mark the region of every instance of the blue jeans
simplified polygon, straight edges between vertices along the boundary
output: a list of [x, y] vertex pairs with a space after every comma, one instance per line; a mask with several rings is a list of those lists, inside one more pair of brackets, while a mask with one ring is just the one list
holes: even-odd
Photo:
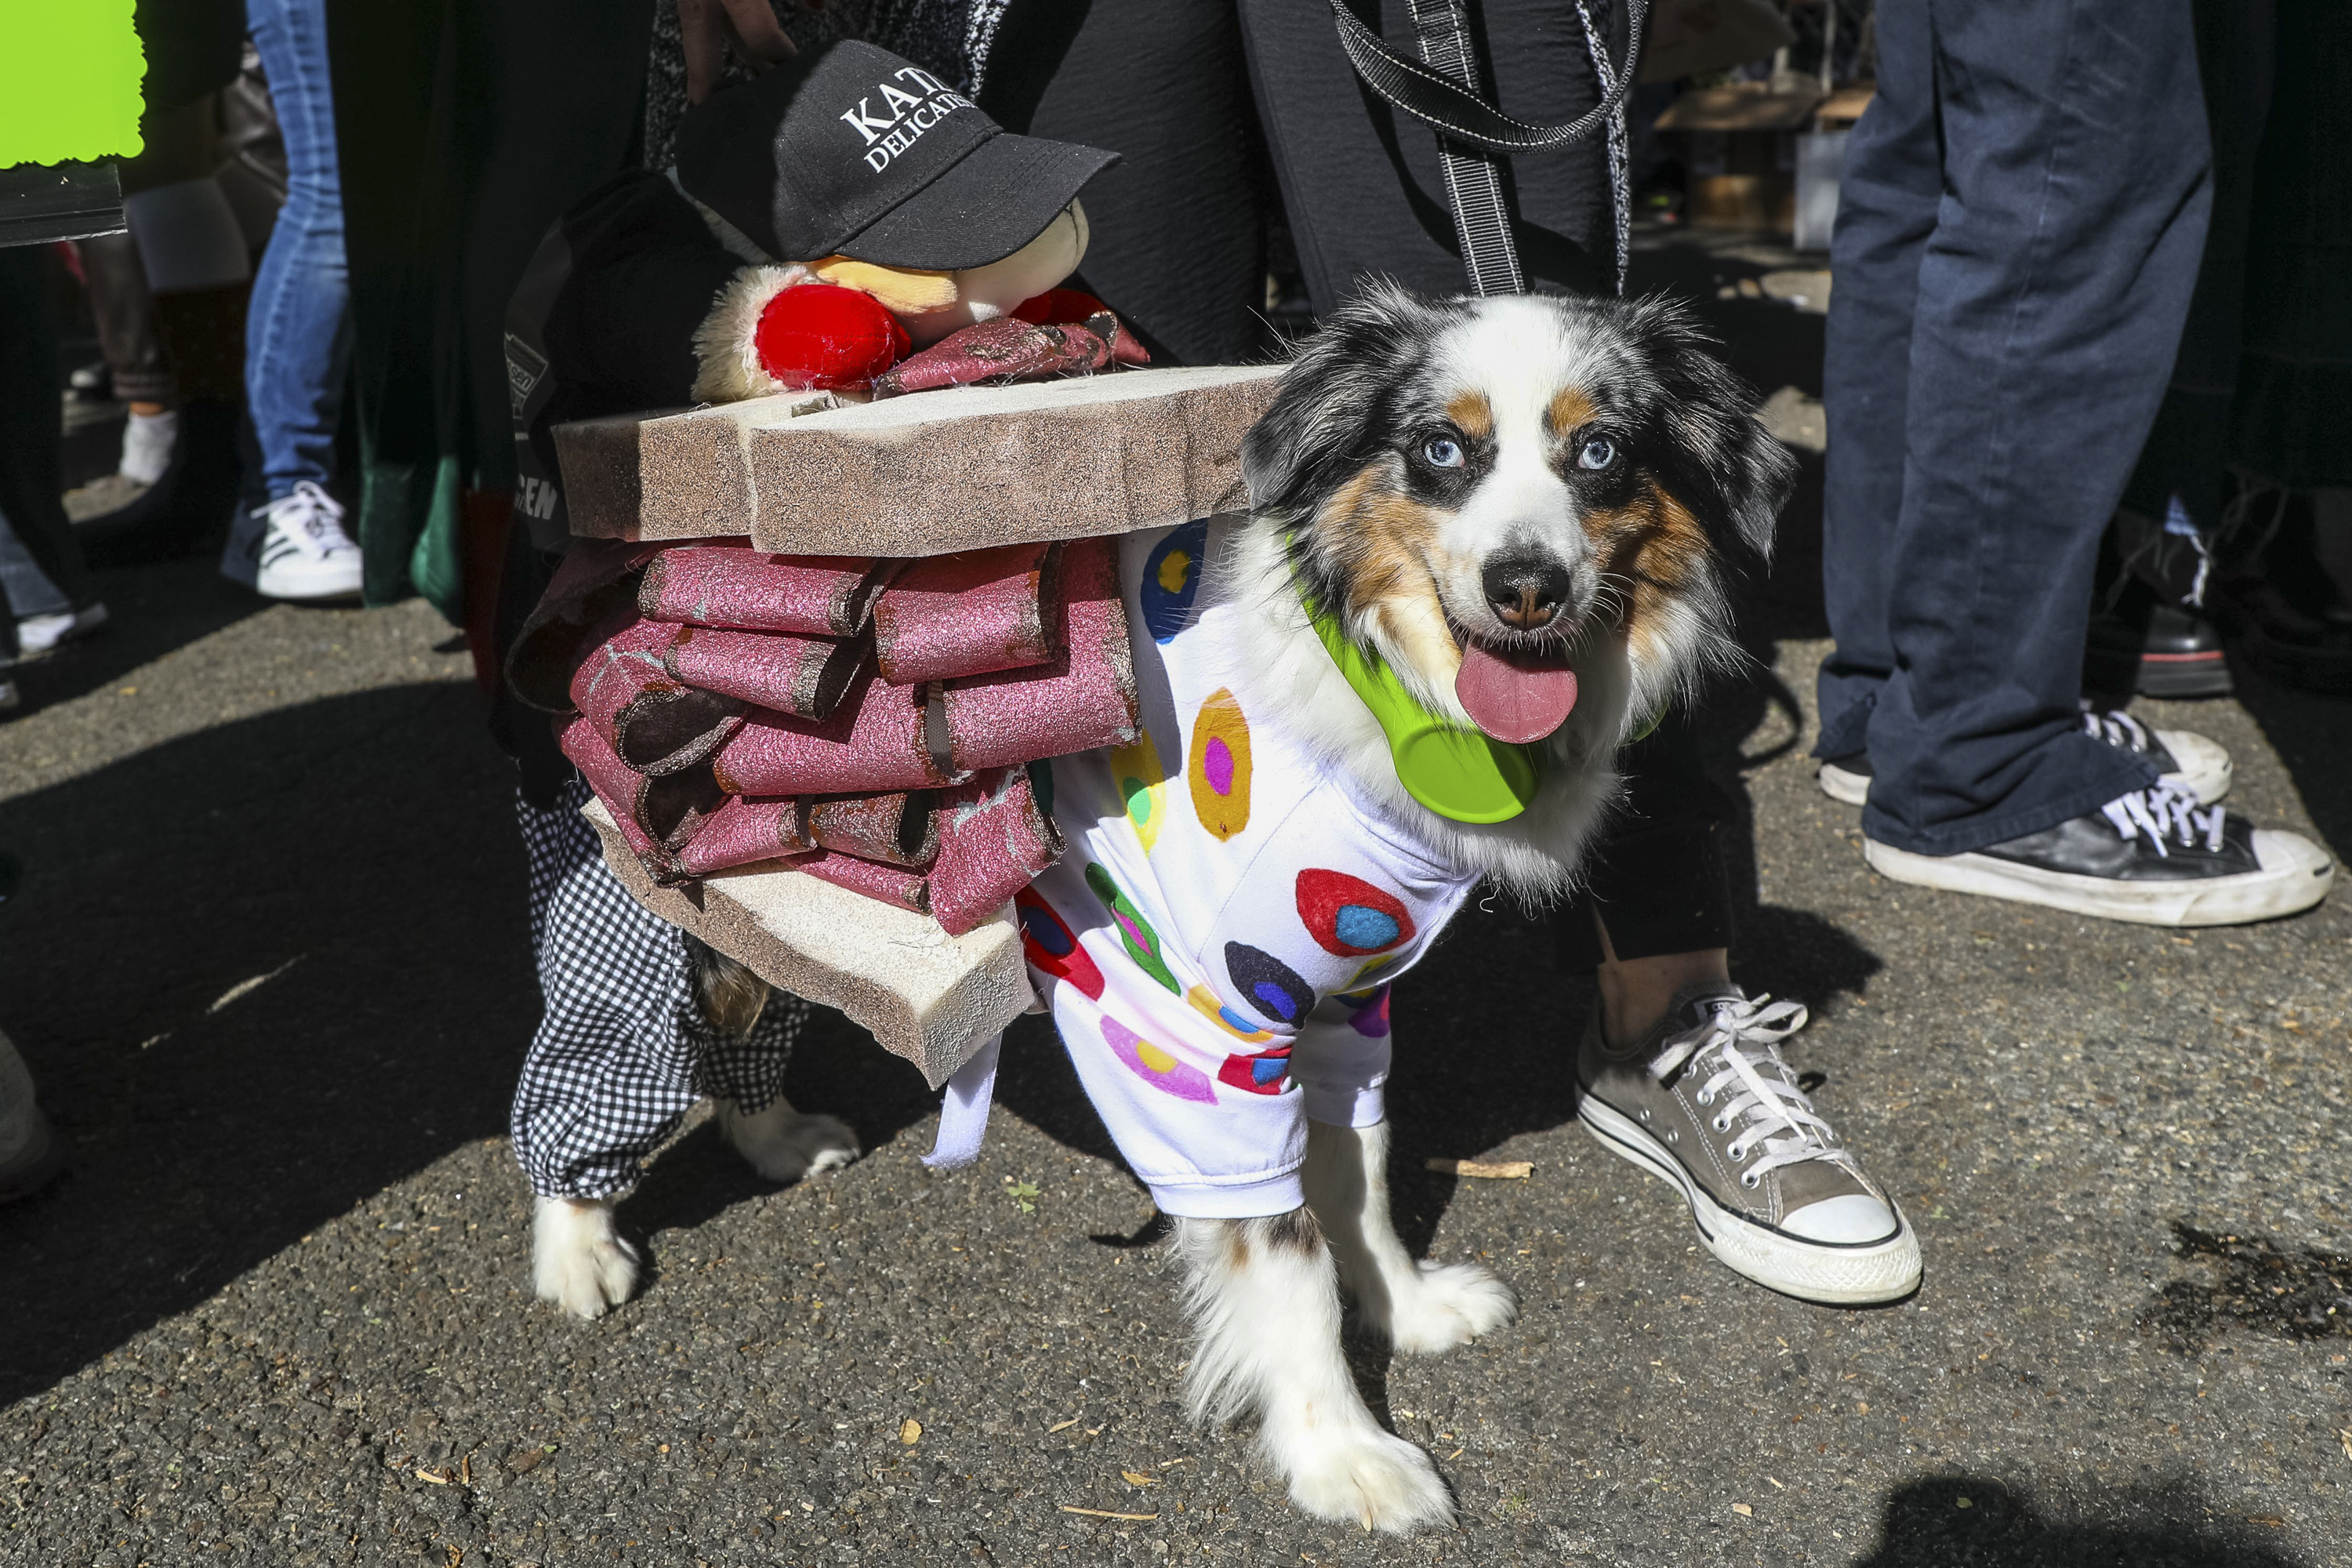
[[246, 386], [269, 499], [289, 495], [299, 480], [324, 483], [332, 474], [335, 439], [351, 353], [352, 330], [323, 0], [246, 0], [248, 26], [262, 59], [283, 136], [289, 163], [289, 188], [252, 290], [247, 331]]
[[2153, 781], [2153, 769], [2080, 732], [2077, 703], [2096, 548], [2154, 418], [2179, 345], [2208, 224], [2210, 155], [2189, 0], [2035, 0], [1999, 6], [1965, 0], [1884, 0], [1877, 15], [1878, 93], [1849, 142], [1834, 242], [1823, 382], [1829, 429], [1824, 521], [1824, 589], [1835, 648], [1820, 674], [1821, 757], [1868, 752], [1874, 773], [1863, 827], [1870, 838], [1920, 854], [1956, 854], [2048, 827]]

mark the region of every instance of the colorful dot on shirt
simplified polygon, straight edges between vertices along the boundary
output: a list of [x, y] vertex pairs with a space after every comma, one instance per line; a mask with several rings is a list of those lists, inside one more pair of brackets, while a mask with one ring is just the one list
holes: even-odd
[[1317, 1002], [1313, 989], [1295, 972], [1274, 956], [1247, 944], [1228, 942], [1224, 950], [1226, 967], [1235, 990], [1265, 1016], [1294, 1027], [1302, 1024]]
[[1193, 1007], [1230, 1034], [1244, 1041], [1255, 1044], [1268, 1042], [1276, 1037], [1270, 1032], [1258, 1028], [1244, 1016], [1224, 1006], [1205, 985], [1195, 984], [1186, 992], [1185, 998]]
[[1399, 956], [1391, 953], [1371, 957], [1363, 963], [1347, 984], [1346, 989], [1339, 993], [1342, 999], [1357, 1005], [1369, 998], [1373, 988], [1369, 983], [1376, 976], [1394, 967]]
[[1147, 630], [1157, 644], [1168, 644], [1187, 623], [1200, 584], [1202, 561], [1206, 552], [1207, 522], [1201, 520], [1172, 530], [1147, 556], [1138, 594]]
[[1106, 1014], [1100, 1020], [1101, 1034], [1115, 1056], [1142, 1079], [1162, 1091], [1181, 1099], [1203, 1103], [1215, 1104], [1214, 1089], [1206, 1075], [1145, 1039]]
[[1021, 928], [1025, 958], [1033, 968], [1076, 986], [1087, 998], [1099, 1001], [1104, 990], [1104, 977], [1061, 917], [1029, 887], [1015, 893], [1014, 903]]
[[1108, 910], [1129, 958], [1148, 974], [1172, 994], [1181, 994], [1181, 989], [1163, 960], [1158, 935], [1099, 864], [1088, 864], [1084, 874], [1089, 887]]
[[1112, 748], [1110, 758], [1114, 778], [1128, 816], [1148, 855], [1156, 844], [1165, 815], [1166, 787], [1165, 772], [1148, 731], [1144, 731], [1134, 744]]
[[1218, 1080], [1231, 1086], [1259, 1095], [1279, 1095], [1286, 1088], [1292, 1046], [1286, 1044], [1255, 1055], [1230, 1055], [1219, 1068]]
[[1198, 819], [1204, 829], [1220, 840], [1229, 840], [1246, 828], [1250, 816], [1251, 750], [1248, 727], [1237, 700], [1228, 689], [1220, 689], [1201, 705], [1192, 731], [1187, 784]]
[[1409, 913], [1400, 900], [1358, 878], [1333, 870], [1311, 868], [1298, 872], [1294, 888], [1298, 915], [1318, 944], [1335, 956], [1350, 957], [1380, 952], [1410, 940], [1416, 932]]
[[1351, 1013], [1349, 1019], [1349, 1026], [1360, 1035], [1368, 1038], [1386, 1038], [1391, 1032], [1390, 1011], [1391, 988], [1382, 986], [1372, 993], [1369, 1003]]

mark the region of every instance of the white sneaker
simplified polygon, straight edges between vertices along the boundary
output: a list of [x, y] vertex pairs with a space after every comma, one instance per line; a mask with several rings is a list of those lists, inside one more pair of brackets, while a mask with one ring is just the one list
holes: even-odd
[[360, 593], [362, 578], [362, 553], [341, 526], [345, 510], [316, 483], [300, 480], [291, 494], [274, 500], [255, 514], [267, 520], [255, 586], [262, 595], [283, 600], [311, 601], [351, 596]]
[[179, 437], [180, 415], [176, 409], [152, 415], [129, 414], [117, 473], [138, 485], [150, 488], [160, 481], [169, 468]]
[[108, 623], [108, 613], [103, 604], [92, 604], [79, 610], [50, 613], [19, 618], [16, 627], [20, 659], [38, 658], [53, 652], [62, 643], [91, 634]]

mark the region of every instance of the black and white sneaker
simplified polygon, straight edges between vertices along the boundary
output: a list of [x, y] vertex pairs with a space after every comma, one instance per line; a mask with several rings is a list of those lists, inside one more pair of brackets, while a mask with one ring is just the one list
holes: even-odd
[[[2192, 794], [2200, 804], [2210, 805], [2225, 796], [2233, 782], [2233, 763], [2225, 749], [2207, 737], [2189, 731], [2151, 729], [2126, 712], [2096, 710], [2085, 704], [2082, 721], [2086, 733], [2153, 763], [2159, 770], [2160, 781]], [[1858, 807], [1865, 803], [1874, 772], [1866, 751], [1823, 761], [1817, 773], [1817, 785], [1832, 798]]]
[[1865, 838], [1865, 858], [1873, 868], [1895, 881], [2021, 901], [2100, 918], [2165, 926], [2227, 926], [2295, 913], [2321, 902], [2332, 885], [2333, 861], [2323, 849], [2297, 834], [2255, 827], [2247, 819], [2200, 803], [2174, 784], [2161, 783], [2119, 797], [2097, 812], [1978, 850], [1948, 856], [1916, 854]]

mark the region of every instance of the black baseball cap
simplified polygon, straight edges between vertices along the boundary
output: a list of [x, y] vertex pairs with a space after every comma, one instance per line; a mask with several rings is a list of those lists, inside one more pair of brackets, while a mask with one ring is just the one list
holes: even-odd
[[934, 270], [969, 269], [1000, 259], [1027, 245], [1118, 154], [1096, 148], [1006, 133], [957, 89], [898, 55], [858, 41], [842, 41], [795, 57], [688, 111], [678, 130], [677, 172], [680, 186], [780, 259], [807, 260], [835, 254], [882, 266]]

